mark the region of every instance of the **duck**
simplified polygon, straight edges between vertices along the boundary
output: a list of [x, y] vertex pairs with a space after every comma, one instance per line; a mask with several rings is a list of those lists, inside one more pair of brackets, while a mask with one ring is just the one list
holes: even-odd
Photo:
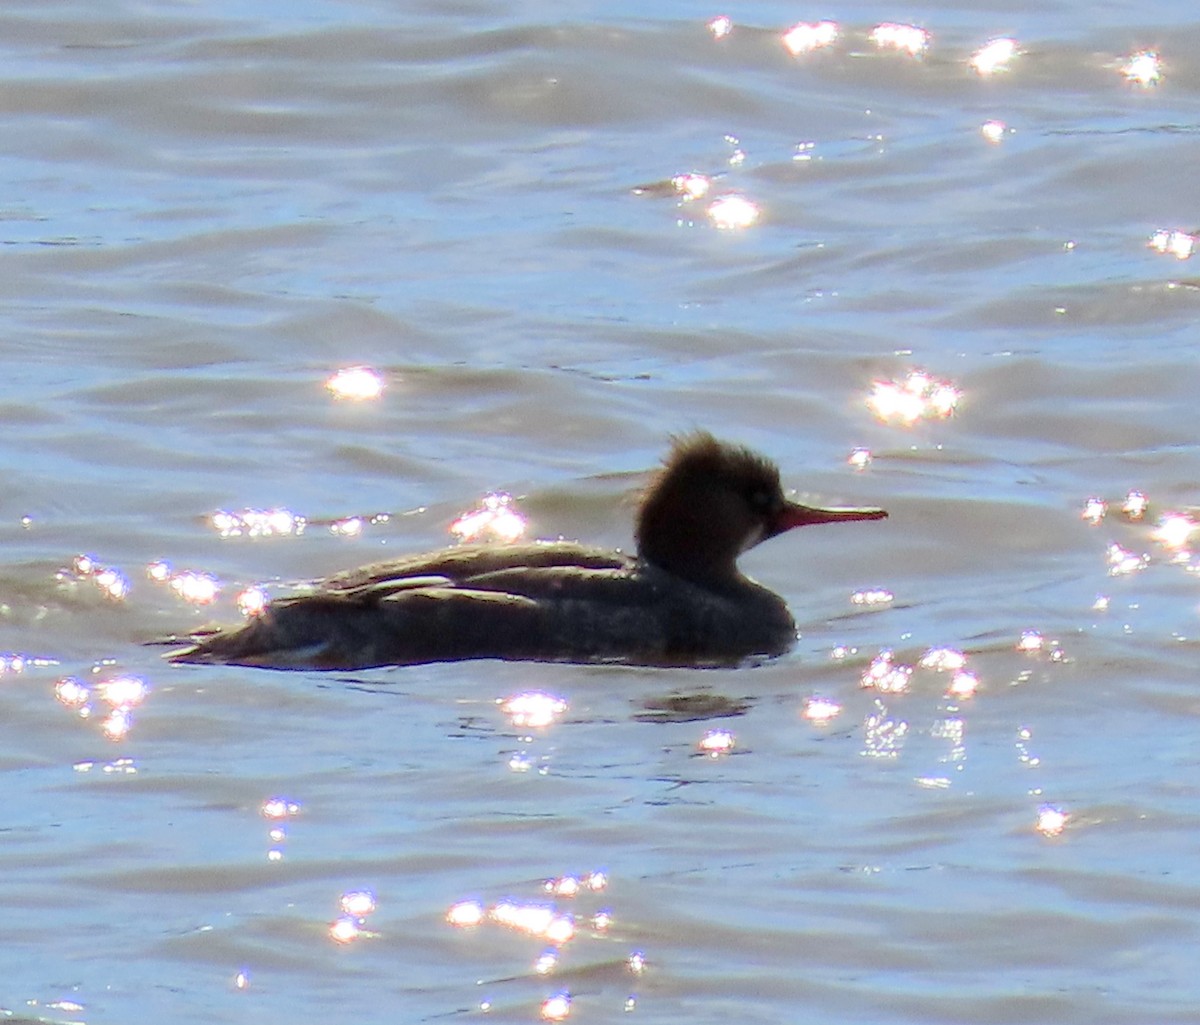
[[669, 453], [643, 493], [635, 516], [635, 552], [610, 551], [568, 541], [503, 544], [465, 544], [335, 574], [275, 600], [241, 626], [191, 633], [189, 646], [166, 655], [175, 664], [217, 664], [291, 670], [351, 670], [480, 659], [682, 667], [731, 666], [781, 655], [795, 643], [797, 629], [784, 599], [739, 571], [737, 558], [757, 545], [800, 526], [885, 519], [888, 513], [875, 507], [826, 508], [802, 504], [785, 497], [776, 463], [749, 449], [700, 431], [673, 438]]

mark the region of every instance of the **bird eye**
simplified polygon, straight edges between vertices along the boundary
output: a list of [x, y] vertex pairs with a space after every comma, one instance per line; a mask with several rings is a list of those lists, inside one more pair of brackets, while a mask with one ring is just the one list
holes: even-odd
[[754, 489], [748, 493], [747, 500], [752, 509], [761, 512], [765, 512], [770, 509], [772, 503], [770, 494], [764, 490], [760, 489]]

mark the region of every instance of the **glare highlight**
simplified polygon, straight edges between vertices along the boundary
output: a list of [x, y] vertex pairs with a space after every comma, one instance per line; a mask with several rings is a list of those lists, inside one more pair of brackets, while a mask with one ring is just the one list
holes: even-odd
[[359, 938], [361, 928], [359, 922], [350, 917], [341, 917], [333, 922], [329, 928], [329, 936], [336, 942], [343, 945], [349, 944]]
[[132, 727], [132, 719], [127, 709], [114, 709], [101, 721], [101, 730], [108, 739], [115, 741], [123, 740]]
[[566, 701], [558, 696], [536, 691], [531, 691], [515, 695], [500, 703], [501, 709], [508, 718], [512, 726], [519, 728], [542, 728], [552, 725], [566, 712], [568, 705]]
[[206, 605], [215, 601], [221, 590], [221, 585], [211, 574], [187, 571], [174, 575], [170, 581], [170, 586], [177, 595], [186, 602], [197, 605]]
[[735, 737], [731, 731], [723, 729], [713, 729], [706, 732], [697, 745], [701, 752], [713, 758], [717, 758], [732, 751], [736, 743]]
[[265, 800], [260, 809], [260, 814], [265, 818], [272, 820], [283, 820], [299, 814], [301, 809], [300, 804], [283, 797], [275, 797]]
[[263, 589], [258, 587], [250, 587], [239, 593], [236, 598], [236, 603], [241, 614], [247, 618], [258, 616], [264, 613], [269, 602], [269, 597]]
[[956, 672], [964, 668], [967, 660], [965, 654], [960, 650], [948, 647], [934, 647], [926, 650], [921, 657], [918, 664], [921, 668], [942, 671]]
[[864, 721], [862, 754], [867, 757], [878, 759], [892, 760], [898, 757], [902, 750], [910, 728], [905, 720], [892, 719], [882, 705], [877, 703], [876, 711], [866, 717]]
[[347, 914], [360, 919], [374, 912], [377, 907], [375, 895], [368, 891], [350, 891], [342, 895], [339, 902], [343, 911]]
[[1035, 829], [1046, 837], [1059, 836], [1065, 829], [1069, 820], [1069, 814], [1060, 808], [1050, 805], [1044, 805], [1039, 807]]
[[1155, 541], [1173, 552], [1181, 552], [1187, 549], [1190, 541], [1200, 527], [1197, 523], [1184, 513], [1167, 513], [1160, 520], [1157, 526], [1150, 536]]
[[671, 183], [676, 192], [685, 200], [693, 200], [702, 198], [707, 195], [711, 188], [711, 179], [704, 175], [696, 173], [688, 173], [675, 176], [671, 179]]
[[1158, 54], [1152, 51], [1142, 51], [1132, 55], [1126, 63], [1121, 66], [1120, 71], [1128, 82], [1144, 87], [1150, 87], [1158, 84], [1162, 77], [1162, 62]]
[[543, 1020], [556, 1022], [565, 1020], [569, 1017], [571, 1010], [571, 996], [567, 993], [560, 993], [545, 1000], [541, 1006], [540, 1015]]
[[907, 53], [911, 56], [920, 56], [930, 46], [931, 36], [928, 31], [916, 25], [886, 22], [875, 26], [868, 37], [879, 49], [891, 49]]
[[1149, 500], [1146, 494], [1138, 490], [1132, 490], [1128, 492], [1122, 507], [1122, 514], [1131, 521], [1141, 520], [1147, 513], [1149, 506]]
[[712, 181], [708, 176], [695, 172], [688, 172], [676, 175], [666, 180], [635, 186], [631, 191], [636, 195], [643, 195], [657, 197], [679, 197], [683, 203], [705, 197], [710, 192]]
[[[122, 601], [127, 597], [130, 590], [130, 583], [126, 576], [116, 568], [102, 565], [92, 557], [87, 555], [79, 555], [73, 561], [71, 571], [76, 581], [85, 581], [92, 584], [108, 599], [115, 601]], [[64, 579], [66, 574], [59, 574], [59, 579]]]
[[1081, 513], [1081, 518], [1086, 522], [1092, 525], [1097, 525], [1102, 522], [1108, 511], [1108, 504], [1104, 499], [1093, 497], [1087, 500]]
[[760, 216], [759, 208], [751, 200], [739, 194], [729, 194], [716, 198], [707, 209], [707, 215], [714, 226], [721, 230], [736, 230], [749, 228], [757, 222]]
[[922, 419], [946, 419], [954, 413], [961, 399], [961, 390], [948, 381], [940, 380], [921, 370], [912, 370], [901, 380], [878, 380], [873, 383], [871, 393], [866, 400], [868, 407], [880, 422], [910, 426]]
[[140, 705], [148, 694], [148, 687], [144, 680], [133, 676], [122, 676], [97, 684], [96, 690], [100, 697], [113, 708], [127, 710]]
[[[375, 937], [379, 934], [368, 932], [365, 928], [365, 918], [377, 909], [376, 899], [371, 892], [362, 890], [344, 892], [339, 898], [339, 907], [343, 913], [329, 926], [329, 936], [336, 942], [343, 945], [348, 944], [362, 937]], [[278, 854], [282, 857], [282, 852], [270, 852]]]
[[963, 670], [954, 674], [947, 689], [947, 696], [958, 699], [967, 699], [974, 696], [979, 686], [979, 680], [974, 672]]
[[487, 493], [479, 507], [462, 514], [450, 525], [449, 530], [460, 542], [475, 542], [483, 540], [494, 540], [506, 543], [511, 543], [522, 537], [527, 529], [527, 521], [515, 506], [513, 497], [506, 492]]
[[715, 39], [722, 39], [726, 37], [731, 33], [733, 26], [733, 21], [728, 15], [720, 15], [710, 20], [707, 24], [708, 29]]
[[795, 25], [783, 35], [782, 40], [785, 47], [793, 57], [832, 45], [839, 38], [840, 30], [836, 22], [824, 20], [819, 22], [802, 22]]
[[584, 891], [593, 892], [599, 892], [607, 888], [608, 882], [606, 874], [599, 871], [594, 871], [583, 876], [568, 875], [546, 880], [543, 885], [544, 892], [559, 897], [574, 897]]
[[1108, 574], [1115, 577], [1132, 575], [1145, 569], [1149, 564], [1150, 560], [1148, 555], [1139, 555], [1126, 549], [1119, 544], [1113, 543], [1107, 547], [1106, 556], [1108, 567]]
[[893, 663], [894, 653], [889, 650], [882, 650], [872, 661], [860, 676], [860, 688], [873, 689], [881, 693], [899, 694], [906, 692], [909, 688], [913, 671], [912, 666]]
[[1008, 131], [1008, 127], [1003, 121], [995, 120], [988, 120], [980, 128], [980, 132], [986, 141], [993, 144], [997, 144], [1002, 141], [1005, 135]]
[[812, 696], [805, 701], [801, 714], [804, 719], [818, 725], [823, 725], [829, 723], [841, 713], [843, 707], [833, 699], [816, 696]]
[[1017, 644], [1017, 650], [1024, 653], [1034, 653], [1042, 651], [1045, 646], [1045, 640], [1043, 636], [1040, 632], [1033, 630], [1027, 630], [1022, 632]]
[[72, 677], [67, 677], [55, 682], [55, 697], [58, 702], [68, 708], [79, 709], [87, 705], [90, 697], [90, 689], [80, 681]]
[[569, 915], [560, 915], [552, 905], [526, 903], [510, 900], [505, 900], [498, 903], [488, 911], [487, 916], [490, 920], [516, 931], [541, 938], [560, 946], [571, 940], [575, 934], [574, 919]]
[[298, 535], [302, 533], [307, 525], [307, 519], [283, 508], [265, 510], [245, 509], [238, 511], [218, 510], [211, 515], [210, 524], [220, 537], [224, 538], [245, 536], [255, 538], [264, 537]]
[[1017, 43], [1015, 39], [1005, 37], [991, 40], [970, 57], [969, 64], [979, 75], [984, 76], [1007, 70], [1010, 63], [1017, 54]]
[[1195, 252], [1200, 232], [1190, 232], [1174, 229], [1160, 229], [1154, 233], [1148, 241], [1146, 246], [1160, 253], [1172, 256], [1181, 261], [1190, 258]]
[[463, 928], [478, 926], [484, 921], [485, 913], [482, 903], [476, 901], [462, 901], [452, 906], [446, 913], [446, 921], [452, 926]]
[[347, 537], [357, 537], [362, 533], [364, 526], [363, 518], [356, 516], [352, 516], [343, 519], [335, 520], [329, 524], [329, 531], [336, 536]]
[[365, 401], [379, 398], [384, 389], [384, 380], [381, 374], [367, 366], [353, 366], [339, 370], [325, 382], [325, 387], [338, 400]]

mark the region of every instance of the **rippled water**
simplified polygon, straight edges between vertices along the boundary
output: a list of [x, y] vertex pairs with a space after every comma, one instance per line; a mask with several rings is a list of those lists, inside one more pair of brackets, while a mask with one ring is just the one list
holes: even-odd
[[[1197, 858], [1197, 581], [1189, 514], [1198, 486], [1196, 329], [1200, 288], [1187, 247], [1200, 222], [1200, 21], [1189, 3], [1056, 3], [1000, 12], [944, 3], [923, 14], [931, 43], [921, 56], [875, 45], [871, 30], [913, 14], [873, 3], [816, 11], [768, 2], [733, 8], [727, 36], [696, 5], [385, 4], [352, 1], [273, 5], [10, 4], [0, 16], [0, 353], [3, 359], [0, 605], [0, 1005], [14, 1022], [535, 1020], [562, 1011], [573, 1021], [1196, 1022]], [[795, 653], [760, 667], [707, 672], [478, 663], [334, 676], [164, 665], [149, 639], [237, 615], [237, 595], [450, 540], [449, 527], [490, 493], [509, 492], [531, 535], [629, 545], [632, 497], [673, 433], [696, 426], [756, 446], [780, 462], [787, 485], [823, 502], [885, 505], [889, 522], [789, 535], [749, 554], [745, 568], [789, 599], [802, 632]], [[374, 368], [384, 389], [374, 400], [338, 399], [325, 383], [352, 365]], [[782, 39], [799, 19], [838, 21], [832, 44], [793, 56]], [[520, 724], [501, 702], [529, 691], [554, 695], [549, 725]], [[274, 530], [220, 530], [212, 514], [275, 510]], [[969, 62], [993, 38], [1017, 41], [1007, 66], [983, 75]], [[1143, 516], [1121, 511], [1133, 490], [1149, 500]]]

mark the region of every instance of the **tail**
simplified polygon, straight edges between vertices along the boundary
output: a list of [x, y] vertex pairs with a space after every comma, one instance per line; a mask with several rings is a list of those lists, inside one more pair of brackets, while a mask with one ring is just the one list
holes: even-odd
[[173, 664], [237, 665], [285, 669], [313, 668], [322, 665], [322, 654], [329, 648], [329, 638], [319, 630], [309, 633], [297, 630], [293, 615], [288, 617], [290, 629], [281, 630], [275, 616], [269, 612], [236, 627], [192, 634], [188, 646], [165, 653], [164, 657]]

